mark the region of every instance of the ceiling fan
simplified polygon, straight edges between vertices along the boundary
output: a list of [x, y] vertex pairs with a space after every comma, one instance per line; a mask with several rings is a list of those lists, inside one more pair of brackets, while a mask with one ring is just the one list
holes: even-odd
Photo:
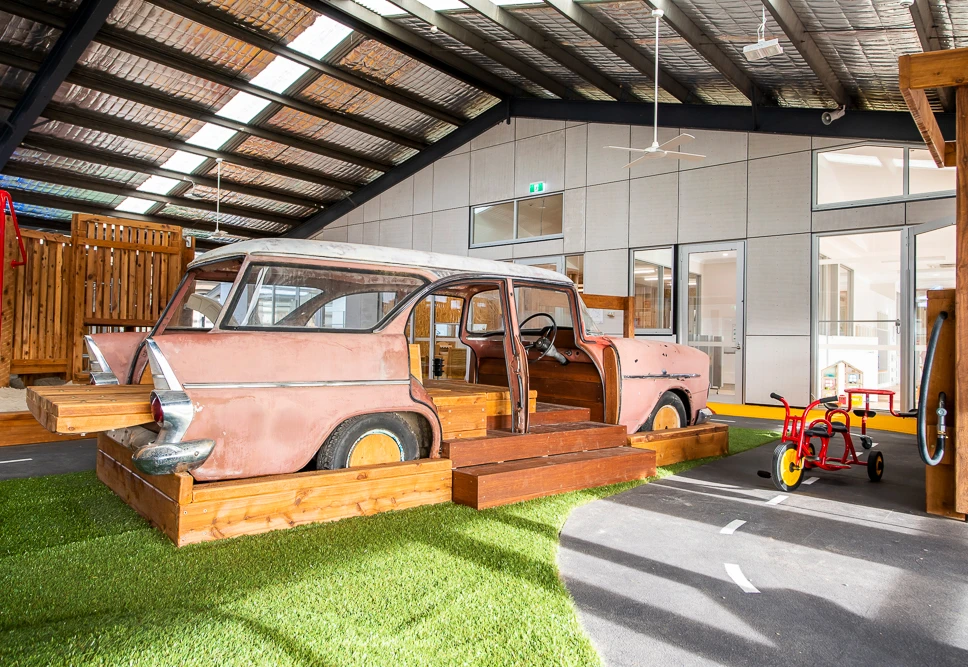
[[628, 163], [624, 168], [629, 168], [643, 160], [670, 157], [682, 160], [698, 161], [705, 159], [705, 155], [683, 152], [672, 150], [694, 139], [692, 135], [683, 133], [674, 138], [667, 141], [660, 145], [658, 141], [659, 57], [659, 44], [660, 20], [664, 13], [662, 9], [654, 9], [651, 14], [656, 21], [654, 58], [655, 62], [654, 87], [654, 103], [653, 141], [651, 146], [645, 149], [615, 146], [605, 146], [609, 148], [645, 154]]
[[217, 192], [216, 205], [215, 228], [214, 232], [209, 235], [209, 238], [224, 238], [230, 235], [220, 228], [220, 211], [221, 189], [220, 181], [221, 175], [221, 169], [223, 158], [216, 158], [217, 166]]

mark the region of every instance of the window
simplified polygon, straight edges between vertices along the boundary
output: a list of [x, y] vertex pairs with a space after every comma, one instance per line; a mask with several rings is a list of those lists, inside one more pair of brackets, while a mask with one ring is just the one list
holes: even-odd
[[231, 260], [200, 267], [189, 272], [186, 279], [188, 284], [172, 307], [172, 317], [165, 329], [167, 331], [186, 331], [191, 330], [206, 331], [212, 328], [220, 313], [241, 266], [241, 260]]
[[367, 331], [386, 321], [405, 298], [426, 284], [426, 280], [414, 275], [315, 267], [255, 265], [250, 266], [238, 290], [231, 316], [223, 325], [229, 328], [239, 327]]
[[[544, 313], [553, 317], [559, 329], [573, 327], [571, 303], [568, 292], [546, 288], [530, 287], [515, 287], [515, 302], [518, 324], [524, 322], [527, 318], [539, 313]], [[552, 323], [545, 317], [536, 317], [527, 325], [527, 329], [539, 329]]]
[[503, 312], [499, 291], [496, 289], [477, 293], [471, 300], [468, 321], [468, 333], [477, 334], [500, 331], [504, 329]]
[[899, 146], [861, 145], [815, 152], [815, 207], [831, 207], [854, 204], [909, 199], [954, 192], [955, 185], [955, 168], [937, 168], [928, 150]]
[[584, 272], [584, 259], [583, 255], [570, 255], [565, 257], [565, 275], [573, 281], [579, 294], [583, 292]]
[[476, 246], [500, 243], [509, 243], [557, 237], [562, 235], [562, 209], [563, 195], [552, 195], [474, 207], [472, 211], [471, 230], [471, 245]]
[[636, 250], [632, 252], [632, 293], [634, 300], [635, 327], [637, 331], [650, 332], [672, 332], [673, 280], [673, 249], [669, 247], [652, 249]]

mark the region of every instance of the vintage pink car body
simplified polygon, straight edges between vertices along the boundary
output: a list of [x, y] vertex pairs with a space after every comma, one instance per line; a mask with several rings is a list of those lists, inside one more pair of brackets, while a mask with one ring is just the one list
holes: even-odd
[[[409, 342], [405, 330], [416, 305], [439, 290], [499, 290], [505, 307], [514, 303], [515, 288], [521, 285], [567, 294], [575, 324], [565, 351], [574, 363], [590, 364], [601, 375], [604, 400], [600, 419], [620, 424], [633, 433], [645, 424], [661, 396], [673, 391], [686, 406], [688, 423], [698, 423], [706, 417], [709, 359], [699, 350], [667, 342], [617, 338], [587, 331], [587, 314], [573, 283], [561, 274], [529, 266], [417, 251], [318, 241], [273, 239], [242, 242], [209, 252], [190, 265], [185, 280], [151, 334], [129, 333], [95, 335], [88, 341], [95, 383], [137, 383], [149, 367], [162, 414], [159, 431], [137, 426], [114, 433], [142, 456], [144, 471], [158, 474], [186, 469], [199, 481], [291, 473], [306, 467], [338, 426], [356, 415], [398, 413], [414, 424], [430, 457], [438, 455], [442, 432], [436, 409], [420, 380], [411, 375]], [[248, 330], [227, 325], [238, 317], [229, 312], [246, 287], [239, 287], [251, 267], [266, 265], [415, 276], [421, 286], [408, 295], [371, 331], [278, 329]], [[171, 325], [174, 305], [187, 297], [194, 284], [189, 276], [231, 260], [241, 267], [217, 317], [218, 303], [209, 303], [214, 321], [209, 329], [177, 331]], [[537, 352], [524, 350], [520, 335], [482, 338], [467, 330], [467, 311], [465, 307], [460, 338], [473, 351], [471, 367], [485, 358], [505, 359], [512, 397], [519, 407], [529, 385], [528, 368], [548, 361], [534, 361]], [[527, 431], [528, 410], [514, 409], [514, 430]], [[507, 331], [518, 332], [515, 308], [506, 307]], [[555, 374], [556, 361], [542, 367]], [[255, 293], [266, 287], [257, 282]]]

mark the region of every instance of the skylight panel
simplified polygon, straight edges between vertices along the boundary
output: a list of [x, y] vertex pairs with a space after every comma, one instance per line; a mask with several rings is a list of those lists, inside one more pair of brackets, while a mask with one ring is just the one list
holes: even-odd
[[240, 91], [225, 105], [215, 115], [238, 121], [238, 122], [247, 123], [271, 103], [268, 100]]
[[208, 158], [181, 150], [177, 150], [166, 162], [161, 165], [162, 168], [184, 173], [191, 173]]
[[114, 209], [118, 211], [142, 214], [146, 213], [150, 208], [157, 203], [154, 201], [130, 196], [127, 197], [119, 204]]
[[140, 191], [158, 194], [167, 194], [181, 181], [174, 179], [156, 175], [152, 175], [136, 189]]
[[466, 9], [468, 6], [458, 0], [418, 0], [423, 4], [435, 11], [441, 11], [459, 9]]
[[255, 85], [278, 93], [282, 93], [306, 72], [308, 68], [287, 58], [276, 56], [265, 69], [249, 82]]
[[194, 135], [186, 140], [187, 143], [211, 149], [219, 149], [230, 139], [237, 133], [233, 129], [226, 128], [210, 123], [205, 123]]
[[383, 16], [394, 16], [406, 14], [405, 12], [395, 5], [394, 5], [386, 0], [354, 0], [359, 4]]
[[313, 24], [287, 45], [293, 49], [318, 60], [324, 57], [337, 45], [352, 33], [351, 29], [325, 16], [320, 15]]

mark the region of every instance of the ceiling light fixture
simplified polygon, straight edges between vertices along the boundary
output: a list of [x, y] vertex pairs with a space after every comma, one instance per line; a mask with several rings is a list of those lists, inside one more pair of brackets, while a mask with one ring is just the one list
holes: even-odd
[[777, 38], [769, 40], [765, 39], [766, 22], [765, 5], [762, 10], [762, 21], [757, 30], [757, 43], [745, 46], [743, 52], [746, 58], [751, 62], [760, 60], [783, 53], [783, 49]]

